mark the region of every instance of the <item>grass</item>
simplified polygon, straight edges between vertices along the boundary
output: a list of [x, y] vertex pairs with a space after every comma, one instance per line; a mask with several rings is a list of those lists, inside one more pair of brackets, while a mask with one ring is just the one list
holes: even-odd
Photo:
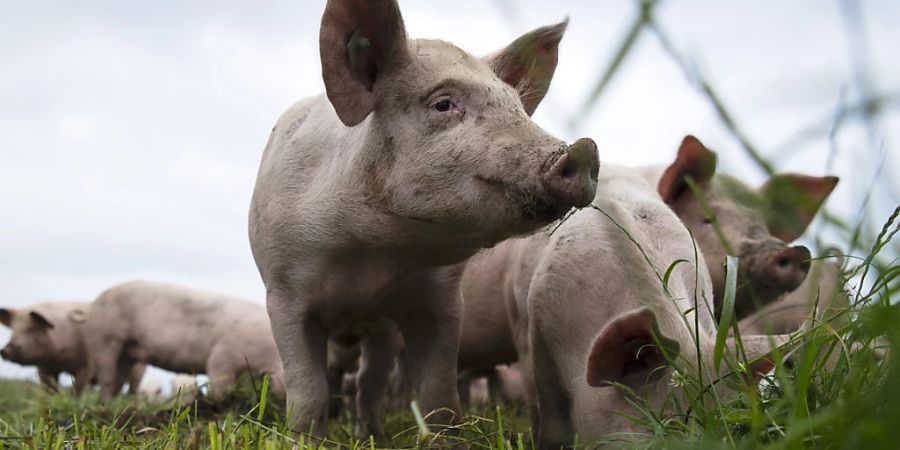
[[[900, 206], [870, 246], [869, 254], [859, 259], [844, 258], [851, 281], [851, 308], [843, 312], [853, 319], [837, 330], [824, 322], [795, 336], [803, 344], [793, 355], [791, 366], [782, 365], [758, 386], [735, 383], [730, 395], [720, 396], [706, 384], [688, 376], [671, 381], [680, 395], [671, 397], [672, 408], [665, 413], [645, 407], [640, 398], [633, 399], [638, 413], [631, 418], [641, 424], [645, 431], [639, 435], [609, 437], [611, 446], [653, 449], [723, 448], [732, 449], [886, 449], [900, 446], [900, 362], [873, 349], [876, 344], [892, 348], [900, 344], [900, 305], [893, 304], [900, 272], [895, 258], [887, 257], [888, 264], [874, 265], [900, 228]], [[66, 393], [50, 394], [31, 382], [0, 380], [0, 448], [65, 449], [98, 448], [230, 449], [235, 448], [318, 448], [310, 442], [293, 440], [287, 430], [283, 404], [265, 393], [268, 386], [245, 378], [228, 398], [214, 402], [202, 396], [187, 406], [177, 406], [174, 401], [157, 405], [124, 396], [107, 405], [92, 394], [79, 399]], [[468, 410], [458, 436], [469, 448], [522, 450], [535, 448], [524, 407], [490, 405]], [[386, 441], [375, 443], [354, 438], [354, 421], [347, 411], [331, 422], [324, 448], [368, 449], [446, 447], [448, 440], [423, 440], [415, 413], [406, 408], [395, 408], [386, 415]]]

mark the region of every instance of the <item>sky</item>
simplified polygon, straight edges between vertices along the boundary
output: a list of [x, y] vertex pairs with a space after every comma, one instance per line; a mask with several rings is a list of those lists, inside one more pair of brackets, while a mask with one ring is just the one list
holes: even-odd
[[[294, 101], [323, 91], [318, 53], [318, 27], [324, 1], [177, 1], [136, 2], [88, 1], [0, 2], [0, 203], [3, 213], [0, 223], [0, 305], [17, 307], [48, 300], [90, 300], [110, 286], [136, 277], [164, 281], [241, 296], [263, 303], [264, 289], [248, 248], [247, 211], [261, 153], [275, 120]], [[714, 85], [748, 136], [784, 169], [822, 176], [826, 172], [829, 148], [828, 131], [841, 98], [852, 104], [863, 92], [857, 80], [864, 77], [873, 92], [900, 93], [900, 26], [900, 2], [861, 1], [864, 47], [854, 47], [841, 12], [850, 2], [812, 0], [735, 2], [662, 1], [654, 15], [677, 46]], [[542, 127], [569, 141], [588, 135], [598, 143], [601, 161], [630, 165], [670, 163], [684, 134], [693, 133], [719, 154], [720, 169], [755, 184], [765, 180], [709, 105], [649, 32], [641, 37], [597, 104], [582, 115], [581, 107], [635, 16], [637, 1], [408, 0], [400, 2], [409, 36], [446, 39], [477, 55], [488, 54], [533, 28], [571, 18], [553, 85], [534, 118]], [[900, 171], [890, 131], [899, 129], [897, 104], [884, 108], [873, 132], [852, 121], [836, 135], [837, 151], [830, 172], [843, 178], [827, 206], [849, 218], [858, 211], [876, 170]], [[892, 188], [877, 188], [874, 200], [879, 220], [885, 219], [898, 200], [896, 178]], [[33, 376], [34, 371], [0, 361], [0, 376]], [[792, 141], [800, 129], [822, 130], [801, 141]], [[0, 346], [8, 339], [7, 329], [0, 329]]]

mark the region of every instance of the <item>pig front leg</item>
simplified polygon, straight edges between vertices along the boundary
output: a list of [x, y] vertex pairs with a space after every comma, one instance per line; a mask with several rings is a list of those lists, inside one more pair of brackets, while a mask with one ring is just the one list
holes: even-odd
[[272, 327], [273, 336], [283, 363], [283, 368], [287, 405], [291, 412], [290, 427], [294, 434], [311, 433], [313, 437], [324, 438], [326, 431], [329, 394], [327, 375], [327, 335], [317, 318], [302, 307], [297, 298], [289, 294], [290, 290], [269, 289], [267, 296], [267, 308]]
[[401, 318], [400, 325], [405, 347], [409, 376], [423, 414], [430, 414], [428, 421], [435, 424], [451, 424], [462, 418], [457, 383], [457, 360], [461, 327], [462, 300], [457, 277], [454, 281], [442, 283], [424, 284], [422, 289], [417, 291], [417, 303], [410, 303], [411, 309]]
[[370, 335], [364, 338], [361, 343], [362, 356], [357, 377], [357, 387], [356, 402], [360, 428], [357, 430], [360, 438], [364, 439], [372, 435], [377, 439], [383, 437], [383, 408], [385, 393], [396, 356], [395, 340], [392, 331], [387, 333]]
[[73, 388], [75, 395], [80, 395], [89, 384], [90, 384], [93, 377], [93, 373], [89, 366], [90, 365], [86, 365], [79, 370], [74, 376]]
[[48, 392], [53, 393], [57, 393], [59, 390], [58, 382], [59, 372], [51, 371], [45, 369], [39, 368], [38, 371], [39, 380]]
[[139, 391], [140, 384], [145, 372], [146, 368], [146, 364], [141, 362], [135, 362], [132, 366], [129, 372], [127, 381], [129, 386], [129, 394], [133, 395], [137, 395]]

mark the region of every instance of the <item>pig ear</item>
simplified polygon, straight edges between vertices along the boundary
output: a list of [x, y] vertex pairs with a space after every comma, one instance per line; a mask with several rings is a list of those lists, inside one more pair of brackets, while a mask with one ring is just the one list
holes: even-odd
[[14, 311], [10, 309], [6, 308], [0, 308], [0, 323], [8, 327], [10, 327]]
[[673, 203], [678, 197], [689, 188], [685, 179], [689, 176], [697, 183], [703, 183], [709, 181], [715, 173], [717, 158], [716, 154], [708, 149], [694, 136], [688, 135], [683, 140], [679, 148], [676, 159], [664, 172], [657, 186], [658, 192], [664, 201], [669, 204]]
[[[749, 364], [748, 373], [757, 379], [765, 375], [775, 368], [776, 364], [773, 354], [776, 349], [784, 349], [790, 341], [790, 335], [746, 335], [741, 337], [742, 345]], [[737, 355], [738, 351], [734, 337], [728, 337], [726, 344], [732, 355]]]
[[595, 387], [602, 386], [609, 382], [614, 382], [634, 386], [645, 384], [648, 380], [660, 378], [663, 372], [658, 369], [677, 357], [680, 349], [677, 342], [662, 335], [659, 330], [655, 316], [649, 308], [642, 308], [616, 318], [604, 328], [592, 344], [587, 363], [587, 384]]
[[491, 55], [484, 57], [483, 61], [490, 67], [501, 80], [514, 87], [518, 92], [527, 114], [532, 115], [548, 90], [558, 62], [558, 47], [561, 39], [568, 25], [568, 17], [563, 22], [553, 25], [542, 27], [525, 34], [503, 49]]
[[328, 0], [322, 19], [319, 40], [323, 77], [327, 95], [341, 121], [348, 126], [353, 126], [364, 120], [375, 107], [375, 97], [374, 88], [387, 72], [408, 57], [406, 34], [399, 8], [395, 0]]
[[44, 316], [36, 311], [29, 312], [29, 315], [33, 322], [42, 327], [49, 328], [54, 328], [53, 324]]
[[775, 236], [787, 242], [797, 239], [805, 230], [838, 182], [838, 178], [833, 176], [815, 177], [796, 174], [780, 174], [772, 177], [764, 184], [761, 190], [769, 205], [770, 211], [768, 218], [769, 231]]

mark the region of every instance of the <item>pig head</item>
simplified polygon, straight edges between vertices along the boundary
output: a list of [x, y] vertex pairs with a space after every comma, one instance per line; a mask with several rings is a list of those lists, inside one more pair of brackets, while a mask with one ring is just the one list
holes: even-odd
[[70, 318], [88, 309], [89, 303], [59, 302], [47, 302], [20, 309], [0, 308], [0, 323], [12, 329], [12, 335], [7, 345], [0, 350], [0, 357], [16, 364], [37, 366], [40, 379], [45, 386], [53, 390], [57, 387], [59, 373], [66, 372], [75, 376], [75, 391], [79, 394], [89, 381], [90, 377], [80, 324]]
[[[796, 174], [776, 174], [755, 190], [731, 176], [716, 173], [716, 155], [693, 136], [687, 136], [680, 146], [676, 160], [660, 174], [657, 170], [652, 177], [658, 180], [658, 193], [689, 228], [704, 254], [714, 287], [716, 311], [720, 313], [725, 280], [724, 263], [725, 254], [740, 257], [740, 267], [734, 313], [741, 318], [797, 288], [804, 280], [810, 267], [810, 252], [805, 246], [787, 244], [800, 236], [839, 181], [835, 176], [818, 177]], [[692, 180], [694, 188], [690, 186], [688, 179]]]

